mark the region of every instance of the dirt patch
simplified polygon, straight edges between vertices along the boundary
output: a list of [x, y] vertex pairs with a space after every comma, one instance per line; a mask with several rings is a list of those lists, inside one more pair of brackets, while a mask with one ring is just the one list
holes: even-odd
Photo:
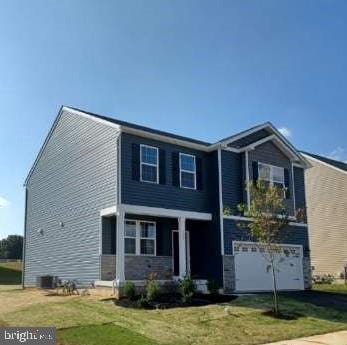
[[30, 288], [22, 290], [15, 291], [0, 291], [1, 304], [0, 313], [0, 317], [6, 313], [13, 312], [37, 304], [50, 302], [60, 302], [65, 301], [69, 298], [76, 298], [76, 296], [64, 296], [65, 298], [60, 297], [62, 296], [51, 296], [48, 300], [47, 298], [48, 290]]

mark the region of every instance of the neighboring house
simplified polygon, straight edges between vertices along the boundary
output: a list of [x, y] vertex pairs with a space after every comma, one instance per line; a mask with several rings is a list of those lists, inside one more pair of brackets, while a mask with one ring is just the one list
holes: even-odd
[[285, 257], [278, 278], [279, 289], [302, 289], [310, 287], [310, 256], [307, 224], [297, 223], [294, 210], [305, 207], [304, 170], [309, 166], [304, 157], [268, 122], [212, 144], [120, 121], [69, 107], [62, 107], [25, 182], [26, 193], [24, 286], [34, 286], [37, 276], [52, 275], [65, 279], [77, 279], [80, 284], [88, 285], [92, 282], [101, 286], [122, 285], [125, 280], [131, 280], [141, 286], [150, 273], [156, 273], [159, 280], [166, 283], [189, 274], [201, 287], [209, 279], [216, 280], [224, 291], [264, 291], [272, 289], [271, 276], [267, 269], [263, 256], [246, 231], [238, 228], [237, 223], [248, 220], [235, 214], [224, 215], [224, 208], [235, 210], [239, 202], [250, 202], [249, 190], [245, 190], [245, 181], [263, 179], [287, 189], [285, 201], [292, 217], [278, 255]]
[[310, 241], [312, 264], [314, 268], [313, 274], [317, 275], [330, 274], [339, 278], [344, 271], [344, 268], [347, 264], [347, 164], [345, 163], [309, 153], [303, 153], [312, 166], [305, 173], [307, 204], [307, 211], [310, 234]]

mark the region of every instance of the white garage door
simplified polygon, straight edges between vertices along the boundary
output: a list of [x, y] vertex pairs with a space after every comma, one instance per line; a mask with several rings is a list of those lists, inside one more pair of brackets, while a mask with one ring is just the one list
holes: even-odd
[[[269, 291], [273, 289], [272, 271], [269, 268], [269, 263], [266, 258], [267, 256], [264, 248], [252, 242], [237, 242], [233, 242], [235, 262], [235, 273], [236, 285], [235, 289], [238, 291]], [[278, 245], [278, 253], [275, 254], [275, 260], [278, 270], [276, 271], [277, 279], [277, 285], [279, 290], [304, 290], [302, 255], [302, 246], [290, 245]]]

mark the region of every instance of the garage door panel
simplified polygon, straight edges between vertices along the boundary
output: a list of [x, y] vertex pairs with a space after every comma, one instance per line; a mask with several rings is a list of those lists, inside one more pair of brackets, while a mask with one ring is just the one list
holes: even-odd
[[[236, 291], [269, 291], [273, 289], [273, 281], [270, 263], [267, 259], [267, 255], [264, 249], [250, 242], [234, 242], [235, 270]], [[279, 245], [278, 252], [275, 257], [276, 265], [277, 269], [276, 271], [278, 290], [299, 290], [303, 289], [302, 254], [302, 250], [301, 246], [297, 246]]]

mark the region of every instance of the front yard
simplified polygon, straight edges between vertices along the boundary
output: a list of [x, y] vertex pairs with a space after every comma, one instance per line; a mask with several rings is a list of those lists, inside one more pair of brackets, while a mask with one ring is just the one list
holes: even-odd
[[[293, 295], [287, 294], [281, 296], [281, 306], [283, 311], [292, 315], [292, 319], [288, 320], [275, 319], [263, 313], [271, 306], [271, 296], [263, 295], [243, 296], [227, 304], [213, 305], [202, 307], [181, 308], [165, 310], [148, 310], [132, 309], [115, 306], [112, 301], [103, 301], [94, 296], [72, 296], [68, 297], [58, 296], [48, 296], [44, 291], [30, 290], [11, 290], [0, 289], [1, 306], [0, 311], [0, 325], [19, 326], [54, 326], [58, 328], [58, 341], [60, 345], [94, 345], [123, 344], [127, 345], [138, 344], [150, 345], [161, 344], [188, 344], [229, 345], [238, 344], [242, 345], [255, 344], [347, 329], [347, 310], [331, 307], [324, 307], [309, 303], [301, 302]], [[340, 294], [341, 298], [347, 298], [347, 295]]]

